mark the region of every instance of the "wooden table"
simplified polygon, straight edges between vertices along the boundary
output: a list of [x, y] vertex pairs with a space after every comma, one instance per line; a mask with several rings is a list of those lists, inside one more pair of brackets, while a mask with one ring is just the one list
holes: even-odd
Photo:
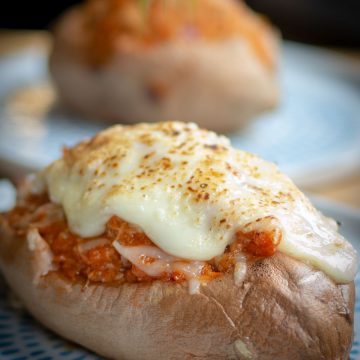
[[[360, 209], [360, 172], [359, 172], [339, 181], [326, 184], [324, 184], [320, 187], [301, 189], [314, 194], [331, 199]], [[49, 49], [51, 45], [51, 37], [47, 32], [21, 31], [4, 31], [0, 31], [0, 56], [13, 52], [30, 45], [33, 46], [38, 46], [41, 48]], [[342, 52], [342, 54], [360, 59], [360, 52]], [[359, 122], [360, 120], [360, 113], [359, 115]]]

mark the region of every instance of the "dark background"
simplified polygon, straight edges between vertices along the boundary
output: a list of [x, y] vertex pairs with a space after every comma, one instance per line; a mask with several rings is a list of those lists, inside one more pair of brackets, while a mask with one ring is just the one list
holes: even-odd
[[[285, 38], [294, 40], [326, 45], [337, 46], [360, 47], [360, 0], [247, 0], [248, 4], [258, 11], [267, 15], [281, 30]], [[23, 1], [10, 1], [0, 10], [0, 28], [39, 29], [49, 28], [55, 19], [69, 6], [80, 1], [73, 0]]]

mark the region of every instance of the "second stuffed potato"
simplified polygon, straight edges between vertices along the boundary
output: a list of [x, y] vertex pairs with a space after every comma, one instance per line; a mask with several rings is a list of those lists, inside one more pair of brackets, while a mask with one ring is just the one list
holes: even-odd
[[275, 30], [242, 3], [234, 0], [158, 0], [148, 1], [146, 6], [141, 6], [142, 1], [128, 0], [91, 0], [68, 11], [59, 22], [54, 35], [55, 42], [50, 61], [50, 68], [61, 99], [67, 106], [88, 117], [116, 122], [138, 122], [183, 119], [196, 122], [204, 127], [223, 132], [241, 128], [257, 115], [275, 106], [279, 97], [276, 72], [278, 36]]

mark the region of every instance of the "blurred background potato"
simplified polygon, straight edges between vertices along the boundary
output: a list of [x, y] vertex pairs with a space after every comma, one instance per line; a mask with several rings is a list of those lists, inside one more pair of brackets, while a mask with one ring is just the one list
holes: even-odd
[[[360, 90], [360, 77], [356, 74], [360, 57], [359, 49], [360, 45], [360, 1], [350, 0], [344, 2], [333, 0], [298, 0], [294, 1], [278, 0], [246, 0], [249, 6], [269, 19], [275, 26], [279, 28], [284, 39], [320, 46], [336, 51], [319, 53], [318, 48], [304, 47], [287, 43], [284, 48], [283, 60], [286, 73], [290, 54], [293, 68], [299, 64], [301, 70], [299, 76], [309, 70], [307, 81], [312, 78], [311, 71], [314, 72], [314, 84], [309, 84], [309, 90], [319, 92], [321, 87], [313, 89], [322, 66], [329, 71], [323, 76], [322, 80], [328, 80], [329, 90], [339, 79], [354, 99], [359, 98]], [[52, 39], [48, 32], [36, 31], [53, 29], [55, 22], [62, 13], [71, 6], [82, 1], [72, 0], [41, 2], [37, 1], [29, 2], [10, 1], [0, 12], [0, 54], [4, 55], [34, 46], [47, 52], [51, 45]], [[305, 185], [305, 189], [314, 191], [319, 194], [360, 207], [360, 166], [352, 170], [351, 176], [338, 167], [338, 161], [331, 171], [336, 175], [331, 182], [319, 179], [314, 186]], [[348, 114], [337, 108], [324, 108], [324, 104], [308, 103], [306, 107], [328, 119], [329, 128], [333, 129], [332, 133], [322, 129], [314, 117], [314, 131], [307, 128], [310, 137], [315, 133], [322, 136], [323, 143], [315, 143], [313, 148], [320, 148], [327, 141], [346, 141], [340, 131], [352, 133], [357, 130], [346, 129], [350, 116], [354, 124], [360, 118], [360, 114]], [[31, 101], [31, 108], [41, 109], [31, 113], [44, 114], [50, 102], [54, 100], [54, 93], [41, 83], [36, 89], [24, 89], [11, 96], [11, 102], [16, 103], [13, 109], [28, 109]], [[348, 107], [348, 93], [338, 87], [338, 103]], [[284, 100], [280, 105], [280, 110], [287, 106], [287, 101], [292, 100], [292, 105], [301, 106], [293, 100], [294, 94], [286, 93]], [[357, 161], [352, 159], [350, 164], [349, 156], [345, 153], [341, 163], [349, 170]], [[31, 128], [31, 124], [36, 124], [28, 119], [22, 133], [40, 131], [38, 127]], [[267, 147], [272, 150], [276, 144], [276, 140], [264, 133], [262, 137], [264, 143], [274, 141]], [[316, 176], [312, 173], [301, 176], [311, 182]], [[303, 125], [297, 134], [292, 133], [295, 138], [297, 135], [306, 136]], [[331, 122], [332, 117], [336, 118], [338, 129], [334, 131], [334, 126]], [[290, 131], [292, 125], [278, 129], [282, 132]], [[250, 128], [250, 139], [254, 139], [253, 132], [259, 130]], [[300, 108], [299, 118], [308, 113]], [[301, 58], [296, 55], [308, 53], [310, 57]], [[0, 165], [0, 174], [8, 174]], [[269, 160], [277, 162], [278, 158], [270, 156]], [[15, 166], [13, 174], [21, 175]], [[313, 67], [312, 59], [317, 59], [317, 65]], [[283, 154], [289, 160], [293, 154]], [[304, 119], [309, 127], [311, 119]], [[330, 73], [336, 67], [339, 73]], [[309, 95], [310, 100], [317, 100]], [[331, 154], [328, 161], [331, 165]], [[35, 32], [27, 31], [34, 28]], [[333, 100], [327, 99], [330, 104]], [[313, 160], [310, 154], [309, 161]]]

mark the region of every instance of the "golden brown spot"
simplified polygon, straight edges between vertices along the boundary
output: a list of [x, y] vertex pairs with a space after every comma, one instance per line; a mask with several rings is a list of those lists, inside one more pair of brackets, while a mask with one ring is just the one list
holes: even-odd
[[153, 150], [153, 152], [151, 152], [145, 155], [144, 158], [146, 160], [155, 155], [156, 154]]

